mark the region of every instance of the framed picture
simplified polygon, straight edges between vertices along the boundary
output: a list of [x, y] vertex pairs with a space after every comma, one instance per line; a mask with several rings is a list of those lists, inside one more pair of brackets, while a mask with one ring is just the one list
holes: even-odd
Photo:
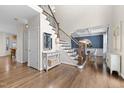
[[47, 33], [44, 33], [43, 36], [43, 44], [44, 50], [51, 50], [52, 48], [52, 41], [51, 34]]

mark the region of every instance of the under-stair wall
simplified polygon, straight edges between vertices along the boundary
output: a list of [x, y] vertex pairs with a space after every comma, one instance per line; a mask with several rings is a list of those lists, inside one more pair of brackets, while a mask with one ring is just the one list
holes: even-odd
[[39, 34], [39, 38], [40, 38], [38, 42], [39, 42], [40, 46], [39, 44], [40, 48], [39, 46], [39, 51], [40, 49], [38, 57], [39, 59], [39, 68], [40, 72], [43, 68], [42, 66], [44, 65], [42, 65], [43, 61], [42, 54], [44, 50], [44, 45], [43, 47], [44, 41], [43, 34], [46, 33], [51, 34], [52, 42], [52, 49], [50, 50], [49, 49], [44, 51], [48, 51], [57, 51], [55, 50], [59, 48], [57, 48], [56, 39], [57, 36], [54, 30], [54, 27], [51, 26], [49, 20], [48, 20], [46, 15], [43, 13], [43, 9], [41, 7], [37, 6], [31, 6], [33, 5], [29, 6], [30, 7], [38, 12], [39, 12], [39, 17], [40, 15], [39, 20], [39, 31], [40, 29]]
[[[49, 21], [47, 20], [47, 16], [43, 14], [43, 11], [40, 15], [40, 52], [41, 50], [40, 54], [42, 57], [42, 52], [45, 51], [55, 51], [59, 48], [57, 48], [56, 40], [57, 34], [56, 36], [54, 29], [53, 31], [54, 27], [51, 26]], [[48, 48], [48, 50], [44, 50], [43, 43], [44, 45], [43, 34], [46, 33], [51, 34], [52, 42], [52, 49], [49, 50]], [[41, 63], [40, 66], [40, 70], [42, 70], [42, 65]], [[41, 58], [41, 62], [42, 64], [42, 59]]]
[[61, 39], [59, 43], [60, 47], [60, 59], [61, 63], [72, 65], [77, 66], [78, 61], [77, 60], [78, 55], [76, 50], [71, 48], [71, 44], [69, 42], [62, 40]]
[[[41, 44], [41, 54], [43, 50], [44, 52], [43, 45], [43, 34], [46, 33], [51, 34], [52, 42], [52, 49], [50, 50], [49, 49], [44, 51], [58, 51], [60, 52], [60, 59], [61, 63], [72, 65], [76, 66], [77, 64], [77, 59], [76, 61], [77, 57], [77, 54], [74, 49], [71, 48], [71, 42], [70, 38], [65, 35], [65, 34], [60, 32], [60, 41], [57, 42], [57, 38], [56, 29], [54, 23], [54, 19], [47, 15], [42, 12], [40, 15], [40, 30], [41, 30], [40, 34], [41, 42], [40, 40]], [[67, 38], [63, 40], [65, 41], [61, 40], [62, 39], [61, 35], [62, 36], [66, 37]], [[39, 65], [42, 66], [42, 65], [43, 64]], [[42, 59], [41, 60], [42, 62]]]

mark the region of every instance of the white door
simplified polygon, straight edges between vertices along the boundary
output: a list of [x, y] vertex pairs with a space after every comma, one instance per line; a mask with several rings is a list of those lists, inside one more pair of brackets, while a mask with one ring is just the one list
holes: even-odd
[[40, 68], [38, 66], [38, 57], [39, 59], [38, 54], [38, 29], [32, 29], [34, 30], [29, 30], [29, 36], [28, 34], [29, 38], [29, 47], [28, 52], [29, 50], [28, 55], [28, 66], [32, 67], [36, 69]]
[[24, 62], [28, 62], [28, 31], [24, 31], [23, 40], [23, 58]]

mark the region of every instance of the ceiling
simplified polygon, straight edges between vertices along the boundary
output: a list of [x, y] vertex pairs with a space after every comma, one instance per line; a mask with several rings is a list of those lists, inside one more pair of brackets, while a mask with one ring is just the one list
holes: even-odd
[[82, 29], [90, 27], [98, 26], [102, 25], [106, 25], [110, 23], [111, 23], [112, 11], [112, 6], [95, 5], [57, 5], [55, 6], [56, 10], [55, 15], [57, 19], [60, 24], [60, 27], [64, 29], [64, 31], [65, 31], [69, 34], [73, 32], [79, 30], [77, 29]]
[[5, 32], [13, 34], [16, 34], [17, 30], [16, 24], [17, 25], [19, 23], [26, 23], [28, 19], [32, 17], [33, 16], [38, 14], [39, 13], [35, 11], [28, 6], [24, 5], [0, 5], [0, 30], [1, 32]]

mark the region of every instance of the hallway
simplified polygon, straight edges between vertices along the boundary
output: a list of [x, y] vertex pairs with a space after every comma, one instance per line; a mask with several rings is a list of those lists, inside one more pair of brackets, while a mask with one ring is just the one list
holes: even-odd
[[107, 73], [105, 64], [102, 65], [100, 61], [99, 63], [98, 61], [97, 68], [92, 63], [88, 63], [86, 64], [84, 69], [81, 71], [75, 67], [67, 65], [62, 64], [52, 69], [47, 72], [42, 71], [40, 72], [32, 68], [27, 67], [27, 64], [22, 64], [14, 62], [16, 61], [11, 61], [9, 57], [0, 57], [0, 87], [46, 87], [50, 88], [59, 87], [80, 87], [84, 88], [86, 87], [90, 88], [95, 87], [124, 87], [124, 81], [119, 77], [118, 77], [116, 73], [113, 73], [113, 75], [109, 75], [109, 70]]

